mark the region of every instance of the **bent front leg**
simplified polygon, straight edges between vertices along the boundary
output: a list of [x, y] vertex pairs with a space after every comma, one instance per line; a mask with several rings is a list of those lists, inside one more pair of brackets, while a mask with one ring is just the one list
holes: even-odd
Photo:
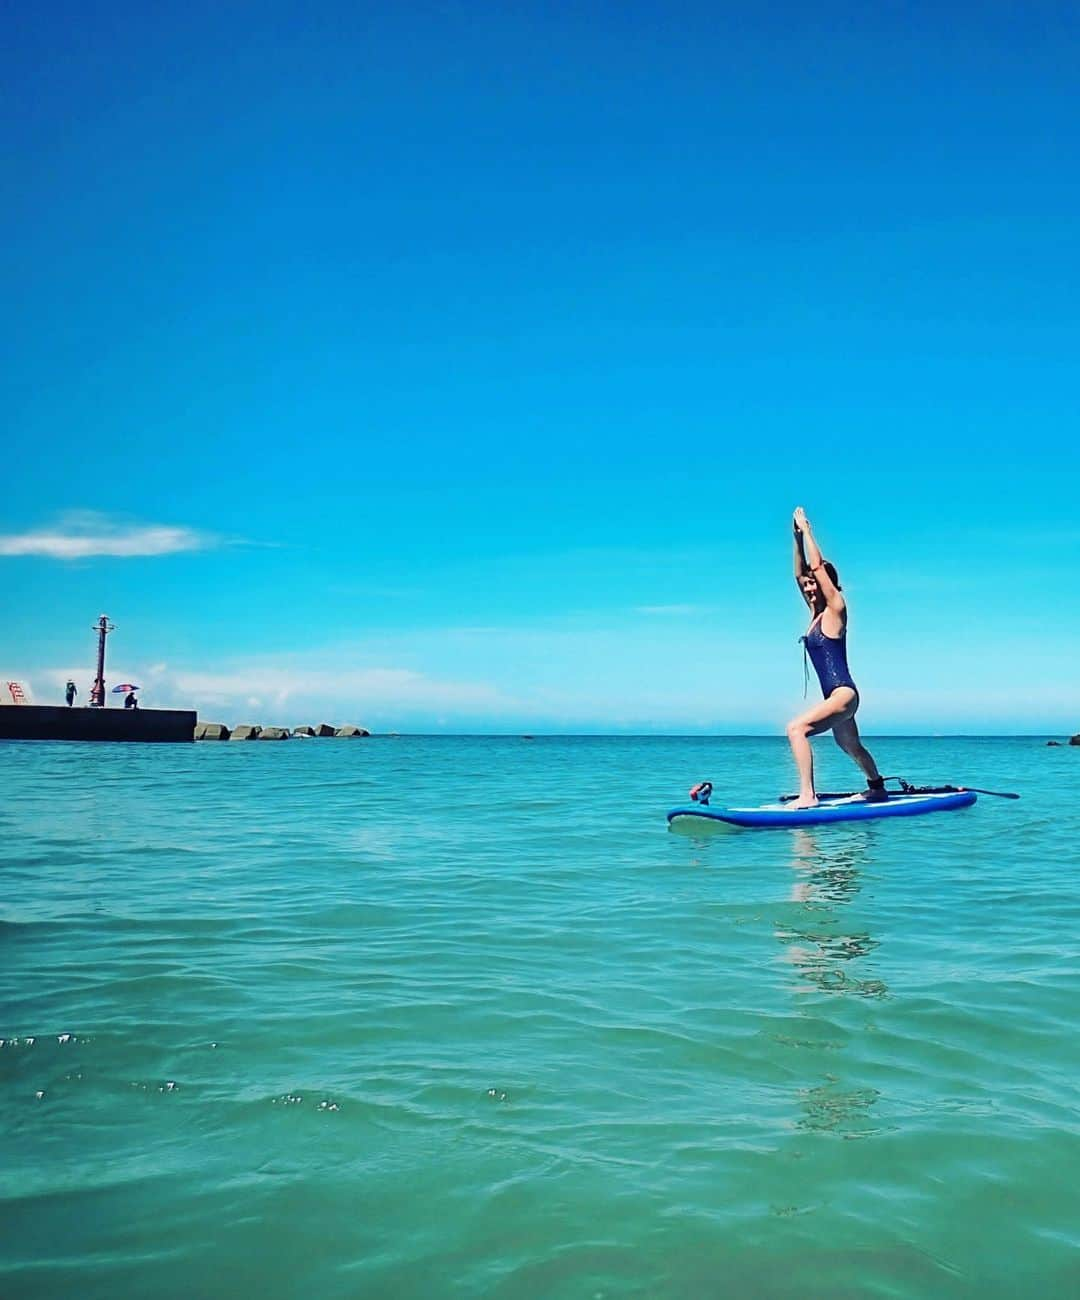
[[800, 787], [798, 798], [794, 806], [799, 808], [816, 806], [817, 801], [814, 779], [812, 749], [809, 742], [811, 737], [829, 730], [850, 715], [854, 694], [845, 688], [837, 688], [830, 697], [789, 722], [786, 730], [798, 771]]

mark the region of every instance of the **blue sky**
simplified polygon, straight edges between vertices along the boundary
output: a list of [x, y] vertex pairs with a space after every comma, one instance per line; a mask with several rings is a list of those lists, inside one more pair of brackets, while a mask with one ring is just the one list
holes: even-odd
[[1052, 5], [594, 6], [195, 4], [13, 7], [5, 48], [0, 121], [9, 197], [0, 212], [0, 279], [8, 320], [1, 373], [6, 431], [0, 545], [0, 670], [50, 700], [69, 672], [88, 690], [97, 614], [114, 618], [109, 679], [142, 681], [146, 705], [187, 703], [222, 721], [358, 721], [381, 730], [771, 731], [802, 703], [802, 606], [789, 576], [789, 513], [804, 503], [851, 599], [851, 655], [866, 731], [1074, 731], [1080, 726], [1077, 411], [1080, 14]]

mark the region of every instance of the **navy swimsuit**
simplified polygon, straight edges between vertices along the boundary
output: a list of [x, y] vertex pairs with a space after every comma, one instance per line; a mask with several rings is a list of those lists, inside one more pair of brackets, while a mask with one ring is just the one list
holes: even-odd
[[837, 687], [846, 686], [858, 692], [847, 664], [846, 647], [846, 627], [839, 638], [832, 638], [823, 633], [820, 615], [803, 638], [804, 647], [818, 677], [824, 698], [828, 697]]

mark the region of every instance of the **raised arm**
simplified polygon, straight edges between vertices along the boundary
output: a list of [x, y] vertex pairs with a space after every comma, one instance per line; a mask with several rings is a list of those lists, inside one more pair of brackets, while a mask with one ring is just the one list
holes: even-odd
[[800, 539], [804, 546], [807, 566], [817, 582], [828, 608], [839, 614], [844, 612], [846, 607], [844, 598], [826, 568], [821, 552], [803, 508], [800, 506], [795, 510], [794, 523], [800, 534]]
[[803, 534], [799, 526], [793, 523], [793, 560], [794, 576], [797, 583], [810, 571], [804, 548]]

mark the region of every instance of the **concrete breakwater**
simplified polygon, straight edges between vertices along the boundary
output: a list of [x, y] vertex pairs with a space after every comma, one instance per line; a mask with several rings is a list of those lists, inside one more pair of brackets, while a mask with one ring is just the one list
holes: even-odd
[[0, 707], [0, 740], [21, 740], [118, 742], [191, 743], [197, 723], [196, 713], [191, 710], [169, 710], [141, 708], [74, 707], [24, 704]]
[[350, 724], [337, 727], [324, 723], [313, 726], [299, 726], [292, 729], [252, 724], [241, 724], [231, 728], [221, 723], [201, 722], [196, 725], [194, 737], [196, 741], [226, 741], [287, 740], [295, 738], [361, 738], [370, 736], [370, 732], [365, 728]]

